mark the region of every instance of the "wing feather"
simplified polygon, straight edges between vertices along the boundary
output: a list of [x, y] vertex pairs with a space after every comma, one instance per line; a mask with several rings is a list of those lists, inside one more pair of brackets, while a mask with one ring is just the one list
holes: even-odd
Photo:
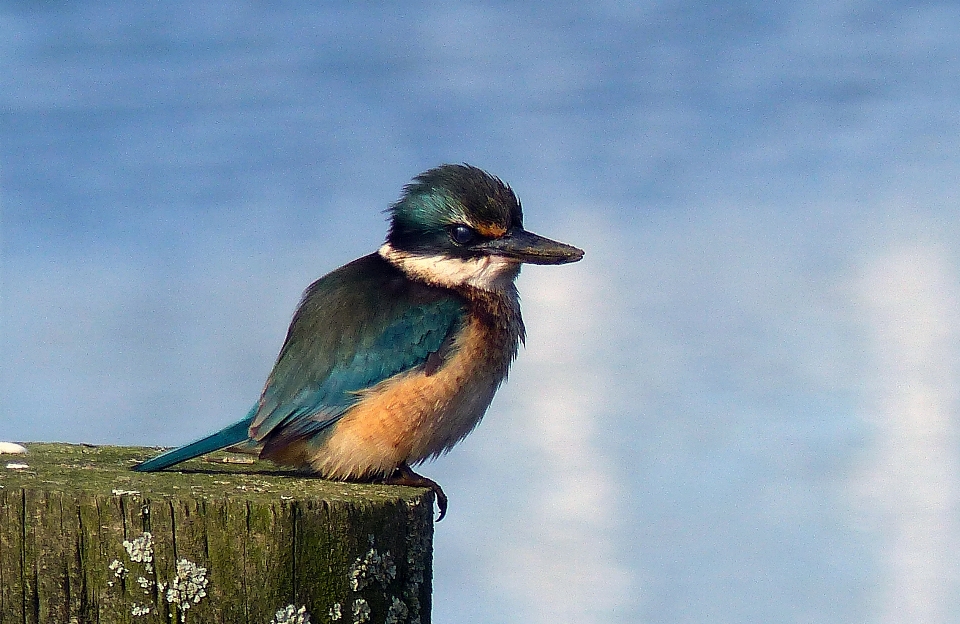
[[331, 425], [359, 400], [358, 393], [400, 373], [426, 364], [429, 358], [440, 350], [448, 336], [462, 327], [466, 305], [455, 292], [425, 285], [408, 279], [397, 269], [374, 253], [324, 276], [308, 288], [295, 314], [282, 349], [266, 384], [250, 427], [251, 438], [258, 442], [288, 440], [309, 436]]

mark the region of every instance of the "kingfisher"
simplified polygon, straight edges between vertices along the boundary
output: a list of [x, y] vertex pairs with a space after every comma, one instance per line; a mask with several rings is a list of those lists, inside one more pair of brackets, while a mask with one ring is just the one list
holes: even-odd
[[251, 453], [280, 465], [329, 479], [424, 487], [434, 491], [440, 519], [447, 513], [447, 497], [438, 483], [413, 471], [411, 467], [446, 453], [479, 424], [526, 336], [515, 281], [523, 263], [550, 265], [579, 261], [584, 251], [524, 230], [521, 204], [511, 188], [497, 177], [471, 165], [445, 164], [420, 174], [404, 187], [401, 198], [388, 209], [390, 224], [385, 243], [376, 252], [360, 258], [316, 280], [304, 293], [259, 399], [244, 419], [211, 435], [138, 464], [133, 470], [153, 472], [222, 448]]

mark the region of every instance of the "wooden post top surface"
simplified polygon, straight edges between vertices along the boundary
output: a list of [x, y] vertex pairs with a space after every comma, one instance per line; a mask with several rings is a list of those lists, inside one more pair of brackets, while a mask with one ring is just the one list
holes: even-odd
[[274, 500], [279, 497], [331, 501], [360, 504], [375, 504], [396, 501], [420, 504], [429, 496], [426, 489], [374, 484], [359, 484], [330, 481], [279, 468], [270, 462], [257, 460], [250, 456], [219, 451], [203, 457], [186, 461], [162, 472], [140, 473], [131, 470], [132, 466], [165, 450], [158, 447], [134, 447], [43, 442], [22, 444], [29, 450], [26, 454], [0, 454], [0, 486], [7, 488], [35, 487], [93, 494], [135, 493], [144, 496], [190, 496], [202, 498], [215, 496], [240, 495], [246, 499], [258, 501]]

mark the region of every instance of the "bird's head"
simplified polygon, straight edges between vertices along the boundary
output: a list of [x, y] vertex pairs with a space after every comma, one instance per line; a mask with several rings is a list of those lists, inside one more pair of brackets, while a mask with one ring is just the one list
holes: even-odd
[[561, 264], [581, 260], [583, 250], [524, 231], [521, 205], [513, 191], [499, 179], [475, 167], [447, 164], [424, 172], [405, 187], [401, 199], [389, 209], [392, 219], [386, 243], [379, 252], [382, 256], [412, 276], [434, 284], [450, 287], [470, 286], [488, 290], [502, 289], [513, 282], [522, 263]]

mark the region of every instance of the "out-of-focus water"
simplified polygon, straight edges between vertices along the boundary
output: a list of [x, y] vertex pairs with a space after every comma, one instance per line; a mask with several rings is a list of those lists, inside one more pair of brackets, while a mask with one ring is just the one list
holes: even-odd
[[241, 417], [258, 396], [301, 290], [316, 277], [379, 246], [386, 229], [382, 212], [414, 174], [442, 162], [470, 162], [508, 180], [523, 201], [528, 229], [585, 248], [586, 258], [575, 266], [526, 268], [520, 281], [528, 343], [481, 427], [451, 454], [424, 468], [451, 495], [451, 514], [437, 527], [434, 622], [960, 622], [958, 563], [958, 338], [960, 330], [960, 115], [960, 9], [952, 3], [713, 4], [682, 2], [454, 5], [163, 3], [1, 3], [0, 13], [0, 439], [175, 445]]

